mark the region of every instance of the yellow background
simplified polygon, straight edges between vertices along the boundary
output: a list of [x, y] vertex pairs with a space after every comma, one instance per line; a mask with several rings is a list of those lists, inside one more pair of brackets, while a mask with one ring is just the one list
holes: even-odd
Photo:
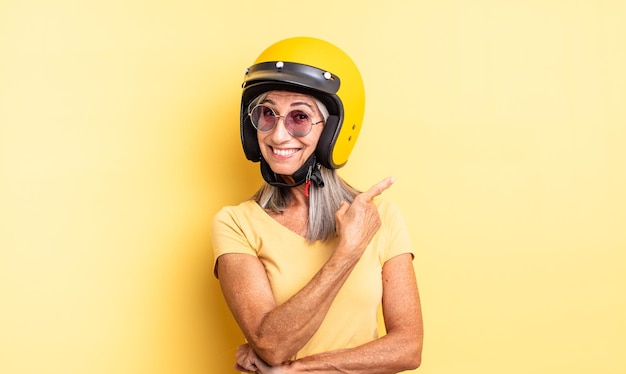
[[241, 339], [211, 273], [209, 222], [219, 207], [241, 201], [260, 185], [258, 165], [245, 161], [238, 139], [238, 104], [243, 71], [268, 44], [283, 38], [302, 35], [324, 38], [342, 47], [360, 65], [369, 99], [361, 138], [341, 175], [363, 190], [389, 174], [398, 180], [385, 196], [402, 206], [418, 255], [415, 262], [422, 293], [426, 331], [422, 373], [626, 373], [626, 3], [620, 0], [452, 1], [260, 1], [0, 0], [0, 372], [8, 374], [75, 373], [229, 373]]

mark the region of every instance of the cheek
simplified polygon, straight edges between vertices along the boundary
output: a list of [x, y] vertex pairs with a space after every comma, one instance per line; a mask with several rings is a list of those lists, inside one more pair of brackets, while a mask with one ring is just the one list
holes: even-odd
[[259, 145], [262, 145], [264, 142], [264, 140], [268, 134], [267, 133], [257, 132], [257, 141]]
[[316, 147], [319, 142], [319, 140], [321, 136], [323, 128], [321, 127], [317, 127], [319, 128], [314, 128], [314, 132], [313, 130], [309, 135], [308, 140], [308, 144], [312, 145], [310, 146]]

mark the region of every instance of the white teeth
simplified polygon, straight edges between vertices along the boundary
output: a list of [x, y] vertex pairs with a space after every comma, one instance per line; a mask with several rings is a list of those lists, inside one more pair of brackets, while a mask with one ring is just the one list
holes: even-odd
[[272, 152], [276, 155], [283, 156], [288, 156], [293, 154], [297, 152], [297, 149], [278, 149], [274, 148]]

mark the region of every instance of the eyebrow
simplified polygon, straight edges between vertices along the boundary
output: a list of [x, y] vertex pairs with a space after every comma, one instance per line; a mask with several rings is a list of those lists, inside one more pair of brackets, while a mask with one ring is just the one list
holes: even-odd
[[[309, 107], [314, 113], [315, 111], [315, 109], [310, 103], [301, 101], [295, 101], [290, 104], [290, 107], [294, 107], [296, 106], [303, 105]], [[262, 104], [269, 103], [275, 105], [277, 104], [272, 100], [270, 99], [265, 98], [261, 103]]]

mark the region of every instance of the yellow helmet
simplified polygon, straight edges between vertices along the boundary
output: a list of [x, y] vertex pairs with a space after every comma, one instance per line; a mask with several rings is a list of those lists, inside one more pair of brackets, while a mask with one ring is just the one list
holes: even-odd
[[337, 169], [346, 163], [360, 132], [364, 113], [365, 99], [363, 82], [358, 68], [349, 56], [335, 45], [319, 39], [308, 37], [296, 37], [279, 41], [263, 51], [251, 67], [246, 70], [242, 91], [240, 125], [242, 145], [247, 158], [255, 162], [262, 160], [258, 143], [256, 130], [252, 125], [247, 114], [248, 105], [259, 95], [270, 90], [288, 90], [312, 95], [322, 102], [328, 109], [329, 115], [318, 143], [315, 154], [318, 163], [330, 169]]

